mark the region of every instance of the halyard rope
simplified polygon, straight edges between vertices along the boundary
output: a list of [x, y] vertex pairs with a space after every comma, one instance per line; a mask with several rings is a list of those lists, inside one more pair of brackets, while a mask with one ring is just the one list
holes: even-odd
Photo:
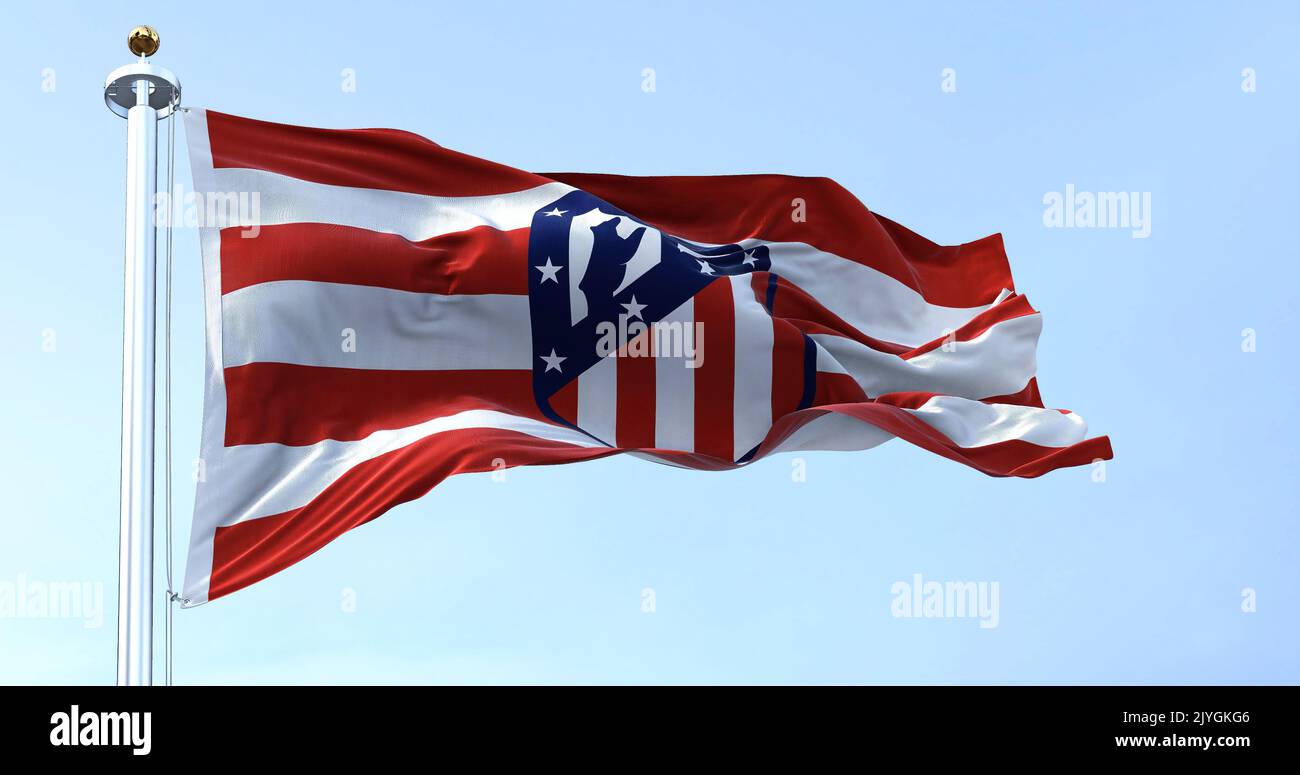
[[173, 545], [172, 540], [172, 474], [171, 375], [172, 347], [171, 343], [172, 313], [172, 224], [176, 204], [173, 200], [174, 170], [174, 133], [178, 110], [174, 108], [168, 120], [168, 181], [165, 201], [168, 208], [166, 223], [165, 250], [164, 364], [164, 437], [165, 441], [164, 484], [165, 545], [166, 557], [165, 664], [165, 686], [172, 686], [172, 658], [173, 614], [175, 603], [179, 598], [174, 589], [172, 566]]

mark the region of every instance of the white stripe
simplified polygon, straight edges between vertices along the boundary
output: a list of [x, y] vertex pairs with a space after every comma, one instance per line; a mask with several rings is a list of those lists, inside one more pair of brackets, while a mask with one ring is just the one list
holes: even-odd
[[240, 215], [225, 207], [214, 207], [211, 214], [204, 208], [205, 226], [213, 227], [310, 223], [338, 224], [400, 235], [415, 241], [482, 226], [511, 230], [530, 227], [535, 211], [575, 189], [565, 184], [554, 182], [518, 192], [489, 196], [459, 197], [441, 197], [385, 190], [331, 185], [307, 181], [268, 171], [240, 168], [223, 168], [210, 171], [205, 188], [196, 188], [208, 204], [214, 202], [211, 195], [246, 194], [252, 210], [252, 194], [257, 193], [257, 212]]
[[[949, 396], [936, 396], [917, 409], [903, 410], [923, 421], [962, 448], [978, 447], [1013, 440], [1020, 440], [1048, 447], [1066, 447], [1086, 439], [1087, 424], [1076, 414], [1064, 414], [1055, 410], [1004, 404], [991, 404]], [[896, 437], [891, 433], [850, 415], [829, 412], [808, 422], [767, 453], [820, 450], [849, 451], [867, 449]]]
[[[202, 505], [221, 491], [207, 474], [207, 467], [220, 464], [225, 453], [226, 399], [221, 347], [220, 231], [216, 229], [204, 228], [199, 230], [202, 260], [206, 348], [204, 407], [196, 487], [195, 508], [193, 513], [182, 594], [183, 606], [190, 607], [207, 601], [216, 521], [206, 517]], [[189, 147], [191, 168], [196, 190], [202, 190], [211, 173], [211, 157], [205, 110], [186, 110], [183, 114], [185, 118], [185, 134]]]
[[272, 443], [228, 447], [216, 466], [208, 466], [208, 481], [218, 486], [206, 488], [197, 517], [225, 526], [284, 512], [307, 505], [350, 469], [361, 463], [443, 432], [475, 428], [491, 428], [519, 432], [538, 438], [585, 447], [600, 446], [585, 435], [573, 429], [494, 410], [470, 410], [404, 428], [380, 430], [361, 440], [349, 441], [327, 440], [305, 446], [295, 446]]
[[1041, 315], [1031, 314], [1000, 322], [970, 341], [953, 341], [949, 352], [940, 347], [908, 360], [836, 335], [816, 334], [810, 336], [819, 346], [818, 369], [822, 371], [840, 371], [850, 374], [869, 396], [873, 398], [887, 393], [912, 391], [940, 393], [976, 399], [1015, 393], [1024, 388], [1036, 372], [1036, 343], [1041, 330]]
[[991, 404], [950, 396], [935, 396], [916, 410], [906, 410], [943, 434], [960, 447], [976, 447], [1017, 439], [1043, 446], [1063, 447], [1083, 441], [1087, 432], [1086, 422], [1079, 415], [1062, 413], [1056, 410], [1005, 404]]
[[811, 336], [809, 337], [816, 349], [816, 371], [820, 373], [843, 374], [848, 375], [849, 373], [846, 367], [842, 364], [824, 347], [818, 343], [816, 339]]
[[689, 299], [655, 325], [656, 341], [662, 345], [669, 342], [680, 343], [683, 348], [677, 352], [660, 351], [657, 357], [656, 368], [655, 447], [662, 449], [669, 449], [694, 452], [694, 382], [695, 368], [691, 368], [691, 359], [684, 356], [689, 352], [693, 353], [697, 344], [692, 299]]
[[992, 304], [972, 308], [955, 308], [928, 303], [918, 291], [873, 268], [817, 249], [802, 243], [766, 243], [749, 239], [744, 243], [767, 244], [772, 263], [771, 270], [805, 291], [825, 308], [862, 332], [874, 338], [914, 348], [956, 329]]
[[578, 397], [577, 401], [578, 427], [610, 446], [616, 445], [617, 371], [616, 357], [603, 357], [578, 377]]
[[735, 370], [733, 412], [733, 460], [740, 458], [760, 443], [766, 435], [772, 423], [771, 401], [773, 354], [773, 320], [764, 307], [756, 300], [749, 275], [730, 276], [734, 311]]
[[833, 412], [827, 412], [809, 421], [793, 433], [767, 454], [796, 451], [854, 451], [868, 449], [895, 438], [893, 434], [854, 417]]
[[518, 295], [439, 295], [355, 285], [307, 281], [277, 281], [245, 287], [225, 295], [221, 300], [225, 367], [257, 362], [275, 362], [327, 367], [402, 370], [487, 369], [532, 369], [531, 330], [528, 296]]
[[1004, 300], [1012, 292], [1004, 289], [986, 304], [968, 308], [949, 307], [930, 303], [917, 291], [886, 274], [866, 265], [818, 249], [805, 243], [769, 241], [752, 238], [736, 243], [748, 250], [760, 246], [768, 246], [772, 272], [804, 291], [823, 307], [866, 335], [883, 341], [915, 348], [959, 328], [975, 316]]

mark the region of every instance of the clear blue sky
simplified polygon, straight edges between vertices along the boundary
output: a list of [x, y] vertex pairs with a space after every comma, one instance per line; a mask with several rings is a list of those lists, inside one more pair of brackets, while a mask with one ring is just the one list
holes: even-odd
[[[78, 619], [0, 618], [0, 682], [112, 682], [114, 675], [123, 191], [125, 124], [102, 105], [103, 76], [129, 59], [123, 40], [132, 24], [153, 23], [164, 38], [157, 62], [180, 75], [187, 104], [276, 121], [332, 127], [383, 126], [412, 130], [450, 147], [527, 169], [659, 174], [775, 172], [833, 176], [875, 210], [949, 245], [1002, 231], [1019, 287], [1044, 314], [1039, 377], [1047, 404], [1077, 410], [1116, 447], [1103, 484], [1082, 467], [1030, 481], [991, 479], [897, 441], [868, 452], [807, 454], [807, 483], [792, 482], [788, 455], [725, 474], [688, 472], [627, 459], [454, 478], [264, 583], [177, 616], [177, 682], [1299, 682], [1300, 599], [1297, 514], [1297, 205], [1300, 15], [1294, 4], [1077, 3], [556, 3], [132, 3], [129, 11], [52, 2], [10, 9], [0, 75], [9, 107], [0, 125], [4, 287], [0, 315], [3, 510], [0, 514], [0, 580], [102, 582], [105, 612], [98, 629]], [[199, 246], [193, 230], [176, 233], [175, 457], [178, 578], [193, 493], [187, 474], [198, 447], [202, 370]], [[891, 585], [919, 573], [927, 579], [999, 582], [999, 627], [983, 630], [971, 619], [915, 620], [891, 616]], [[1070, 184], [1079, 190], [1151, 192], [1152, 233], [1043, 227], [1044, 195]], [[356, 70], [356, 93], [340, 89], [344, 67]], [[642, 613], [642, 589], [655, 589], [656, 612]], [[943, 68], [956, 70], [956, 92], [941, 91]], [[1257, 611], [1242, 612], [1243, 588], [1255, 589]], [[1256, 331], [1257, 351], [1242, 352], [1244, 328]], [[645, 67], [655, 68], [656, 92], [641, 90]], [[1243, 68], [1254, 68], [1256, 91], [1243, 91]]]

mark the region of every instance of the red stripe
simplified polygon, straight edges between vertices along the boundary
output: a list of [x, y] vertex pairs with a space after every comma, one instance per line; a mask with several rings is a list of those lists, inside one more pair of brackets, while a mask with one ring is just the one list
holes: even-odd
[[917, 391], [901, 391], [883, 394], [875, 399], [876, 402], [906, 409], [916, 410], [920, 408], [933, 398], [943, 395], [938, 393]]
[[[830, 179], [769, 175], [674, 177], [641, 177], [572, 173], [545, 173], [547, 177], [577, 186], [674, 235], [702, 242], [727, 243], [749, 238], [802, 243], [874, 268], [919, 292], [929, 303], [955, 307], [973, 307], [990, 303], [1003, 288], [1015, 289], [1000, 234], [954, 247], [941, 246], [869, 210], [849, 192]], [[797, 220], [795, 200], [802, 200], [804, 220]]]
[[401, 236], [334, 224], [296, 223], [262, 227], [257, 238], [242, 238], [240, 227], [221, 230], [221, 277], [223, 294], [251, 285], [282, 280], [303, 280], [371, 286], [438, 294], [528, 294], [528, 229], [502, 231], [484, 226], [414, 242]]
[[504, 460], [506, 467], [570, 462], [612, 454], [610, 448], [583, 448], [500, 429], [482, 428], [443, 432], [356, 465], [305, 506], [283, 513], [215, 529], [209, 599], [219, 598], [273, 574], [314, 553], [342, 533], [379, 516], [396, 505], [419, 498], [446, 477], [459, 473], [495, 470], [493, 460]]
[[400, 191], [437, 196], [480, 196], [521, 191], [550, 182], [537, 175], [447, 149], [415, 134], [393, 129], [325, 129], [287, 125], [239, 117], [208, 110], [206, 116], [214, 168], [252, 168], [331, 185]]
[[656, 449], [642, 453], [647, 457], [659, 460], [667, 464], [675, 465], [701, 471], [715, 471], [734, 470], [740, 466], [732, 462], [701, 454], [681, 451]]
[[578, 390], [579, 383], [576, 377], [553, 394], [549, 400], [552, 409], [563, 419], [576, 426], [577, 420]]
[[408, 371], [348, 369], [262, 362], [224, 369], [227, 397], [225, 445], [229, 446], [272, 442], [290, 445], [309, 445], [326, 439], [358, 440], [378, 430], [406, 427], [471, 409], [492, 409], [544, 420], [535, 402], [530, 370], [476, 370]]
[[831, 334], [846, 337], [881, 352], [898, 355], [908, 351], [908, 347], [878, 339], [864, 333], [823, 306], [811, 295], [785, 278], [778, 276], [773, 313], [775, 317], [787, 320], [802, 332], [808, 334]]
[[735, 377], [734, 328], [734, 306], [730, 281], [725, 277], [713, 281], [694, 296], [694, 319], [703, 325], [701, 340], [703, 359], [694, 376], [694, 396], [695, 400], [694, 425], [695, 451], [731, 462], [733, 458], [734, 434], [734, 381]]
[[1036, 377], [1031, 377], [1025, 388], [1013, 394], [986, 398], [981, 402], [992, 404], [1009, 404], [1040, 408], [1045, 408], [1039, 390]]
[[651, 338], [648, 330], [621, 349], [616, 360], [617, 397], [616, 402], [616, 446], [627, 449], [646, 449], [655, 447], [656, 373], [656, 359], [649, 356]]
[[[773, 328], [772, 371], [772, 418], [777, 418], [797, 409], [803, 394], [804, 384], [804, 357], [805, 341], [801, 332], [788, 321], [775, 317], [772, 321]], [[770, 272], [754, 272], [751, 285], [756, 297], [766, 305], [771, 277]], [[775, 297], [781, 295], [779, 286]]]

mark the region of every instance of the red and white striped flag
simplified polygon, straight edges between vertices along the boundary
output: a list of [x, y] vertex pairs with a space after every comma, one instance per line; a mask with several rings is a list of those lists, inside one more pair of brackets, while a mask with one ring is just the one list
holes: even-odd
[[228, 594], [305, 558], [342, 533], [422, 494], [451, 474], [590, 459], [624, 451], [658, 462], [699, 469], [727, 469], [785, 450], [863, 450], [895, 437], [992, 475], [1030, 477], [1112, 456], [1106, 437], [1088, 439], [1081, 417], [1042, 405], [1034, 374], [1040, 316], [1014, 288], [1000, 235], [953, 247], [941, 247], [872, 212], [831, 179], [769, 175], [643, 178], [592, 174], [534, 174], [460, 154], [403, 131], [306, 129], [190, 109], [187, 124], [204, 264], [207, 369], [202, 458], [183, 598], [192, 606]]

